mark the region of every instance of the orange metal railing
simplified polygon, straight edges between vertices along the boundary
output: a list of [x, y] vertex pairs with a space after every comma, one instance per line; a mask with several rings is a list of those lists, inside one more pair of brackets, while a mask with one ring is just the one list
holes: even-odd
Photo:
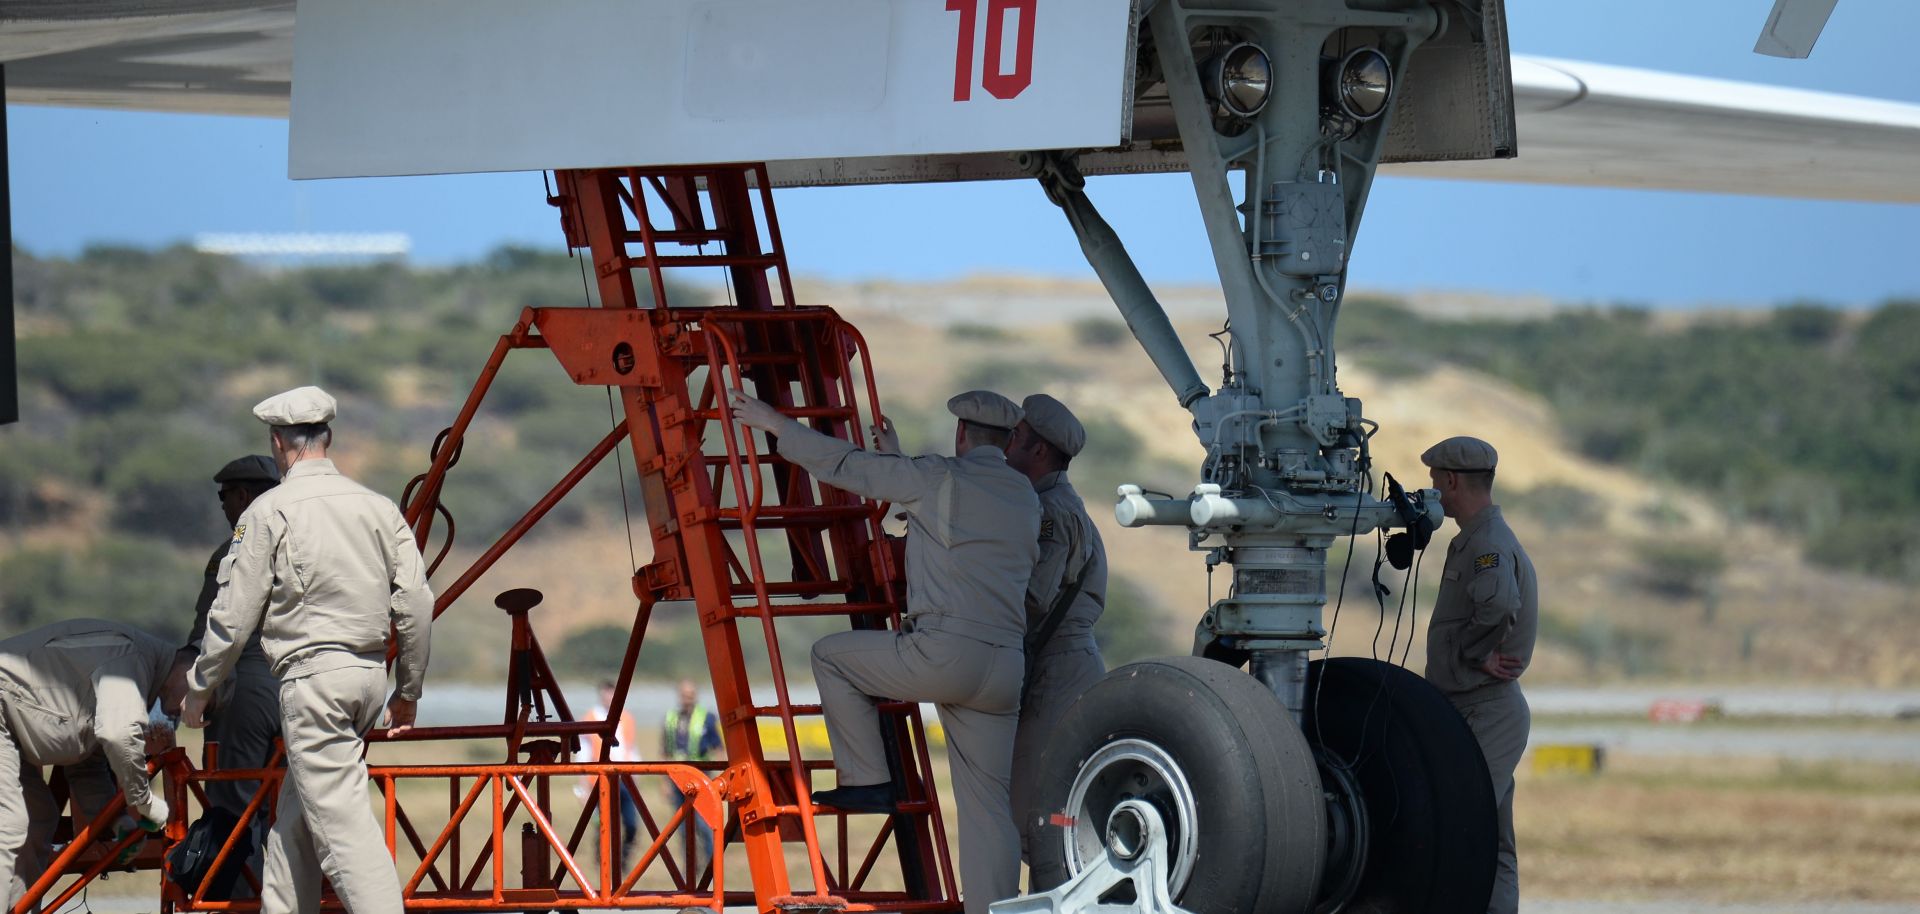
[[[447, 611], [587, 476], [626, 445], [653, 549], [651, 560], [629, 572], [638, 605], [606, 721], [574, 720], [526, 616], [540, 595], [509, 590], [495, 601], [513, 617], [506, 705], [500, 722], [418, 728], [390, 741], [444, 746], [445, 758], [468, 758], [472, 740], [501, 740], [507, 757], [499, 763], [371, 766], [369, 777], [382, 794], [384, 840], [401, 867], [406, 906], [421, 911], [754, 906], [760, 911], [828, 907], [851, 911], [954, 912], [960, 904], [924, 727], [915, 704], [882, 703], [891, 766], [906, 795], [897, 814], [879, 817], [871, 837], [856, 835], [851, 814], [814, 808], [808, 794], [832, 759], [804, 757], [794, 720], [822, 713], [819, 705], [794, 703], [781, 650], [781, 620], [841, 616], [857, 627], [897, 626], [905, 595], [903, 570], [880, 526], [887, 507], [819, 483], [732, 422], [724, 390], [741, 387], [817, 430], [862, 445], [881, 412], [871, 356], [861, 335], [829, 309], [795, 306], [764, 165], [730, 165], [559, 172], [555, 196], [570, 245], [590, 260], [600, 307], [528, 308], [495, 346], [452, 424], [434, 440], [428, 470], [408, 484], [401, 504], [436, 581], [453, 552], [454, 512], [440, 501], [471, 427], [508, 354], [546, 348], [578, 385], [611, 389], [621, 415], [579, 461], [494, 542], [436, 589], [435, 616]], [[655, 609], [669, 601], [692, 602], [705, 647], [727, 756], [724, 763], [612, 762], [609, 752]], [[67, 904], [139, 837], [98, 841], [120, 810], [117, 802], [78, 833], [13, 914], [51, 896], [50, 910]], [[193, 798], [204, 809], [203, 784], [218, 780], [261, 781], [246, 821], [272, 817], [281, 770], [208, 771], [175, 750], [155, 761], [174, 813], [160, 845], [184, 839]], [[726, 270], [731, 306], [682, 307], [671, 301], [665, 272], [685, 267]], [[611, 856], [617, 782], [634, 794], [650, 844], [631, 868]], [[164, 911], [252, 911], [258, 904], [189, 897], [169, 886], [161, 894]], [[571, 826], [563, 828], [550, 786], [583, 777], [592, 790]], [[691, 800], [661, 821], [637, 787], [663, 778]], [[690, 815], [713, 830], [713, 863], [694, 874]], [[750, 886], [725, 888], [723, 848], [745, 860]], [[786, 755], [770, 757], [758, 729], [761, 721], [777, 722]], [[600, 736], [598, 760], [568, 762], [581, 736]], [[746, 630], [766, 646], [766, 667], [749, 664], [741, 636]], [[790, 569], [768, 560], [761, 537], [783, 538]], [[774, 703], [757, 703], [752, 682], [771, 679]], [[229, 858], [248, 832], [241, 826], [220, 851]], [[136, 865], [164, 869], [158, 853], [148, 851]], [[822, 817], [831, 823], [832, 860], [823, 842]], [[582, 854], [582, 842], [597, 833], [599, 851]]]

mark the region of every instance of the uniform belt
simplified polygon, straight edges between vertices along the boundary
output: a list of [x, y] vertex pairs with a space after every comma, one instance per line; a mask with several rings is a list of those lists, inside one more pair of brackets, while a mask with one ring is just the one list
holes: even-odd
[[1023, 633], [1006, 631], [1001, 628], [950, 614], [931, 612], [921, 612], [903, 619], [901, 631], [912, 633], [940, 632], [968, 638], [996, 647], [1023, 647]]

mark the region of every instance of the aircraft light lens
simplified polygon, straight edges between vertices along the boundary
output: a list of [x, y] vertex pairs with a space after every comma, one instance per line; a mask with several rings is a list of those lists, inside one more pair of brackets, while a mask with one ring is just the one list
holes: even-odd
[[1249, 118], [1258, 114], [1268, 102], [1271, 89], [1272, 71], [1270, 59], [1264, 50], [1250, 42], [1236, 45], [1214, 59], [1212, 78], [1208, 83], [1209, 93], [1221, 114], [1238, 118]]
[[1392, 93], [1393, 77], [1391, 66], [1385, 55], [1374, 48], [1362, 48], [1347, 55], [1341, 62], [1337, 70], [1334, 96], [1343, 113], [1358, 121], [1369, 121], [1381, 115], [1385, 110]]

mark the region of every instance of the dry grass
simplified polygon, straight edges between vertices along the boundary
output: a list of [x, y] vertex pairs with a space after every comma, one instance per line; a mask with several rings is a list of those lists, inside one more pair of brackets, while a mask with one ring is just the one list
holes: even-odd
[[1524, 889], [1529, 897], [1595, 899], [1689, 898], [1714, 902], [1849, 900], [1890, 901], [1920, 899], [1920, 769], [1857, 765], [1800, 765], [1767, 761], [1642, 759], [1613, 759], [1609, 771], [1597, 777], [1521, 777], [1515, 808]]

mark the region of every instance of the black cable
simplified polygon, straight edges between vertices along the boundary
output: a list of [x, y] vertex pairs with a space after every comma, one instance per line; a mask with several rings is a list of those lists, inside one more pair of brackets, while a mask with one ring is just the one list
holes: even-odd
[[1228, 341], [1222, 338], [1231, 332], [1231, 319], [1228, 319], [1223, 326], [1222, 330], [1215, 333], [1207, 334], [1209, 338], [1213, 339], [1221, 346], [1223, 353], [1223, 361], [1222, 365], [1223, 375], [1223, 386], [1232, 384], [1233, 376], [1233, 368], [1231, 350]]
[[1339, 618], [1344, 601], [1347, 578], [1350, 573], [1365, 489], [1370, 486], [1370, 479], [1365, 479], [1369, 462], [1366, 444], [1363, 438], [1361, 465], [1364, 480], [1361, 491], [1356, 492], [1355, 512], [1348, 540], [1348, 554], [1345, 560], [1332, 616], [1329, 623], [1324, 649], [1321, 674], [1315, 685], [1313, 703], [1316, 743], [1343, 768], [1348, 763], [1326, 746], [1321, 727], [1320, 707]]
[[[625, 526], [630, 559], [630, 570], [637, 574], [639, 570], [632, 531], [630, 504], [624, 474], [624, 464], [620, 453], [621, 447], [615, 446], [616, 469], [622, 498], [623, 519]], [[613, 399], [613, 387], [606, 387], [609, 410], [610, 425], [618, 425]]]
[[[1372, 582], [1379, 615], [1371, 647], [1371, 659], [1379, 662], [1378, 637], [1384, 630], [1386, 608], [1384, 600], [1391, 591], [1379, 582], [1379, 571], [1385, 563], [1384, 542], [1383, 534], [1376, 531], [1376, 556], [1372, 570]], [[1389, 654], [1391, 657], [1391, 644]]]
[[1411, 581], [1408, 586], [1408, 590], [1411, 600], [1411, 616], [1409, 624], [1409, 640], [1405, 649], [1403, 649], [1400, 666], [1405, 668], [1417, 633], [1417, 591], [1420, 572], [1424, 557], [1425, 550], [1421, 549], [1416, 554], [1412, 570]]

